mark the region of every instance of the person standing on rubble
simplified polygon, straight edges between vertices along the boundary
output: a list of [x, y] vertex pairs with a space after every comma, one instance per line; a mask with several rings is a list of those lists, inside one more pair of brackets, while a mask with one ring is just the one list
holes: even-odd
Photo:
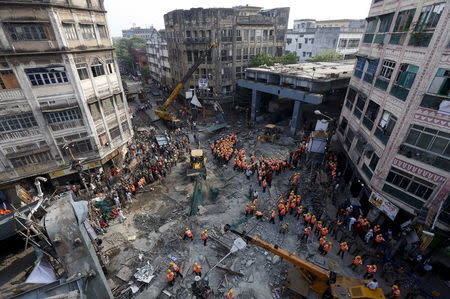
[[271, 210], [271, 217], [269, 222], [273, 224], [275, 224], [276, 213], [275, 210]]
[[305, 213], [304, 216], [304, 226], [309, 225], [310, 219], [311, 221], [311, 215], [312, 217], [311, 213]]
[[207, 245], [208, 233], [207, 235], [208, 231], [208, 229], [207, 231], [206, 229], [202, 232], [201, 237], [204, 243], [204, 247], [205, 246]]
[[226, 297], [226, 299], [234, 299], [234, 290], [230, 289], [227, 294]]
[[262, 182], [263, 193], [265, 193], [267, 186], [267, 182], [265, 178], [264, 178]]
[[279, 220], [282, 221], [283, 221], [283, 219], [286, 214], [286, 209], [284, 206], [279, 212]]
[[166, 275], [168, 283], [171, 286], [173, 286], [175, 281], [175, 276], [173, 272], [171, 271], [173, 270], [168, 269], [167, 271], [167, 275]]
[[127, 219], [123, 214], [123, 212], [121, 208], [119, 208], [117, 209], [118, 213], [118, 217], [121, 224], [122, 223]]
[[358, 255], [357, 257], [356, 255], [351, 265], [350, 264], [350, 269], [351, 267], [354, 271], [358, 266], [362, 265], [363, 262], [361, 256]]
[[172, 268], [172, 270], [176, 275], [181, 277], [182, 279], [183, 277], [183, 275], [181, 273], [181, 269], [178, 265], [173, 262], [170, 262], [169, 265], [170, 268]]
[[338, 250], [338, 255], [340, 255], [343, 260], [344, 256], [345, 252], [349, 250], [347, 243], [348, 242], [342, 242], [340, 245], [339, 252]]
[[256, 211], [256, 219], [262, 221], [263, 220], [263, 216], [264, 214], [260, 211]]
[[297, 212], [296, 212], [297, 214], [296, 215], [298, 221], [300, 217], [303, 213], [303, 205], [302, 207], [301, 205], [297, 207]]
[[247, 203], [245, 206], [245, 215], [247, 218], [250, 213], [251, 215], [252, 208], [249, 206], [251, 205]]
[[321, 254], [323, 255], [327, 255], [329, 251], [330, 251], [332, 246], [332, 242], [329, 242], [323, 246]]
[[199, 263], [194, 263], [193, 270], [193, 274], [194, 272], [195, 276], [197, 276], [201, 277], [202, 275], [201, 271], [201, 267], [197, 264]]
[[306, 227], [303, 232], [303, 234], [301, 240], [306, 239], [306, 243], [311, 232], [311, 227]]
[[193, 236], [192, 231], [188, 228], [186, 226], [183, 238], [184, 241], [186, 238], [190, 238], [192, 242], [193, 240]]

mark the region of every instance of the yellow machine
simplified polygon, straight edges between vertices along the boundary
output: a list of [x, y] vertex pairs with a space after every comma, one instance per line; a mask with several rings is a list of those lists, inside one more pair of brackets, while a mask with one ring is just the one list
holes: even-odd
[[178, 82], [168, 98], [166, 100], [161, 107], [160, 107], [154, 112], [162, 119], [171, 122], [176, 123], [180, 122], [180, 120], [171, 115], [168, 110], [171, 105], [176, 99], [180, 91], [183, 89], [184, 85], [189, 79], [192, 75], [197, 69], [201, 63], [203, 63], [205, 59], [209, 54], [213, 48], [217, 46], [216, 42], [212, 41], [214, 42], [209, 43], [207, 48], [202, 54], [196, 62], [192, 66], [184, 76], [180, 82]]
[[264, 133], [257, 138], [257, 142], [274, 142], [278, 137], [279, 132], [280, 134], [281, 128], [273, 124], [268, 124], [265, 126], [265, 130]]
[[204, 153], [202, 149], [195, 149], [191, 151], [190, 155], [190, 159], [189, 166], [187, 172], [187, 176], [192, 176], [205, 175], [206, 177], [206, 158], [204, 157]]
[[322, 268], [303, 259], [277, 246], [257, 237], [251, 237], [243, 233], [238, 232], [234, 230], [227, 224], [224, 231], [230, 231], [242, 237], [248, 242], [263, 248], [272, 253], [279, 256], [292, 264], [293, 268], [289, 271], [286, 283], [286, 287], [298, 293], [303, 296], [308, 297], [309, 292], [313, 292], [319, 298], [351, 298], [381, 299], [385, 298], [382, 288], [371, 290], [365, 286], [367, 281], [341, 275], [329, 270]]

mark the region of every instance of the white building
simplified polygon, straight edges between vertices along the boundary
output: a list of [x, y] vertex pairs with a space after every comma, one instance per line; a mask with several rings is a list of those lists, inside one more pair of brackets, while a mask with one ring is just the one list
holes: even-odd
[[0, 183], [4, 184], [37, 175], [42, 175], [54, 178], [74, 173], [71, 168], [72, 154], [76, 160], [82, 160], [85, 169], [107, 164], [112, 158], [120, 154], [123, 147], [132, 138], [132, 130], [128, 108], [124, 95], [110, 33], [108, 28], [102, 0], [85, 0], [71, 1], [70, 7], [66, 2], [63, 7], [58, 0], [46, 1], [45, 5], [31, 1], [2, 1], [0, 8]]
[[171, 76], [171, 72], [170, 67], [168, 54], [167, 45], [164, 34], [164, 29], [159, 31], [155, 31], [147, 42], [146, 49], [147, 52], [151, 79], [156, 83], [161, 85], [161, 86], [169, 88], [173, 87], [174, 83]]
[[313, 19], [303, 19], [299, 20], [294, 20], [294, 28], [289, 30], [286, 36], [286, 52], [295, 52], [299, 58], [299, 61], [304, 61], [316, 55], [321, 52], [328, 50], [335, 50], [340, 53], [346, 58], [354, 58], [354, 54], [357, 52], [359, 43], [362, 38], [364, 30], [364, 20], [339, 20], [317, 21]]
[[[369, 210], [368, 217], [381, 222], [386, 220], [399, 226], [409, 220], [423, 224], [426, 230], [437, 229], [450, 232], [450, 47], [450, 3], [437, 0], [402, 1], [386, 0], [373, 2], [369, 13], [365, 34], [357, 55], [357, 61], [341, 114], [337, 132], [348, 158], [346, 173], [352, 172], [353, 179], [352, 190], [359, 195], [361, 205]], [[375, 192], [378, 196], [378, 201], [367, 201]], [[427, 237], [418, 229], [419, 236]]]

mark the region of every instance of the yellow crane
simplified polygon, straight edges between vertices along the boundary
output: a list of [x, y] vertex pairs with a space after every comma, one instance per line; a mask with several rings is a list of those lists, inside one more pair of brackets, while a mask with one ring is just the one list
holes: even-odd
[[178, 122], [180, 121], [170, 114], [168, 110], [171, 105], [176, 99], [180, 91], [183, 89], [184, 85], [189, 79], [192, 75], [197, 69], [201, 63], [203, 63], [205, 59], [209, 54], [213, 48], [217, 46], [217, 42], [211, 41], [205, 51], [201, 55], [198, 60], [194, 63], [188, 71], [183, 77], [180, 82], [178, 82], [168, 98], [166, 100], [155, 112], [161, 119], [171, 122]]
[[[272, 253], [290, 262], [296, 271], [296, 281], [291, 281], [290, 284], [296, 291], [304, 292], [300, 294], [308, 298], [309, 290], [320, 298], [348, 298], [384, 299], [385, 297], [382, 289], [371, 290], [365, 286], [366, 281], [355, 278], [344, 276], [329, 270], [325, 269], [307, 261], [285, 250], [258, 237], [245, 235], [245, 232], [241, 233], [234, 230], [227, 224], [224, 231], [230, 231], [238, 235], [248, 242], [263, 248]], [[301, 289], [301, 284], [305, 284], [309, 287], [305, 290]], [[288, 273], [288, 281], [289, 279], [289, 271]]]

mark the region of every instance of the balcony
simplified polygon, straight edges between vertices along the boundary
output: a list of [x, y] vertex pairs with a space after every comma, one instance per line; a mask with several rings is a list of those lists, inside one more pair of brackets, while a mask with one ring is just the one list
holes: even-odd
[[403, 32], [401, 33], [392, 33], [389, 40], [389, 44], [396, 45], [403, 45], [405, 41], [407, 36], [407, 32]]
[[0, 90], [0, 101], [7, 101], [16, 100], [25, 99], [25, 97], [21, 89], [20, 88], [17, 88], [13, 89], [6, 89]]
[[386, 34], [382, 33], [378, 33], [380, 34], [376, 34], [373, 40], [373, 43], [378, 44], [384, 44], [384, 42]]
[[447, 157], [441, 156], [437, 154], [420, 149], [406, 144], [402, 144], [399, 149], [398, 153], [408, 158], [413, 159], [446, 171], [450, 170], [450, 159]]
[[185, 44], [200, 43], [208, 43], [212, 41], [213, 40], [209, 37], [195, 37], [197, 38], [187, 37], [184, 42]]
[[55, 123], [49, 124], [49, 128], [53, 131], [59, 131], [68, 129], [72, 129], [78, 127], [83, 127], [84, 125], [83, 121], [80, 119], [81, 120], [76, 120], [65, 122]]
[[427, 108], [438, 111], [440, 113], [446, 114], [450, 114], [450, 97], [438, 95], [430, 94], [426, 93], [423, 97], [422, 101], [420, 105], [422, 107]]
[[0, 135], [0, 142], [8, 141], [17, 139], [30, 137], [33, 136], [40, 135], [40, 131], [39, 128], [31, 128], [29, 129], [28, 129], [17, 131], [2, 133]]

